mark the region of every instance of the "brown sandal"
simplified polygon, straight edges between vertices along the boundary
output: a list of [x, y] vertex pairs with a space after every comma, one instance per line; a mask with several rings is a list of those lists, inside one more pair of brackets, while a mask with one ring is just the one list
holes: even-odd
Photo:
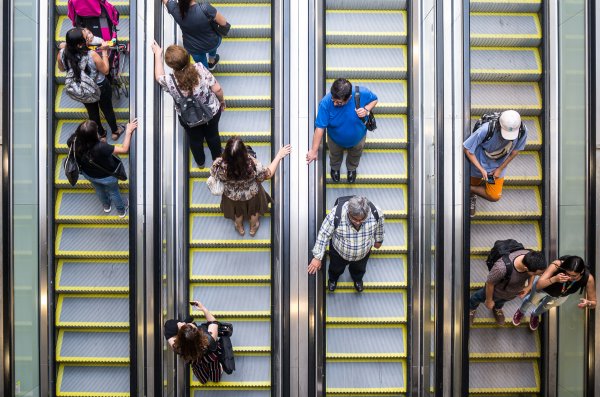
[[258, 220], [254, 225], [250, 225], [250, 230], [249, 232], [250, 236], [254, 237], [259, 229], [260, 223]]
[[244, 236], [245, 235], [245, 231], [243, 225], [244, 224], [238, 224], [234, 222], [234, 227], [237, 232], [242, 236]]
[[119, 125], [117, 131], [111, 133], [111, 137], [113, 141], [117, 141], [122, 136], [125, 131], [125, 126], [121, 125]]

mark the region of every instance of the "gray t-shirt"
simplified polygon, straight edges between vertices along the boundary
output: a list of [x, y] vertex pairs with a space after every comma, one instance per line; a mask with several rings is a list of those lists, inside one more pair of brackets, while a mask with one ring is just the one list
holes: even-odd
[[494, 264], [489, 273], [486, 282], [495, 285], [494, 294], [494, 299], [510, 300], [516, 297], [523, 289], [530, 276], [527, 271], [523, 272], [519, 272], [514, 266], [514, 261], [518, 256], [527, 254], [529, 250], [520, 250], [509, 254], [509, 258], [513, 264], [513, 268], [510, 280], [507, 285], [503, 279], [506, 273], [506, 266], [504, 262], [501, 258]]
[[217, 10], [205, 0], [204, 2], [206, 11], [209, 17], [204, 13], [200, 4], [192, 4], [186, 14], [182, 19], [177, 1], [173, 0], [169, 0], [166, 5], [168, 11], [182, 30], [183, 42], [183, 47], [191, 54], [205, 53], [215, 48], [219, 43], [219, 38], [210, 25], [209, 20], [215, 18]]

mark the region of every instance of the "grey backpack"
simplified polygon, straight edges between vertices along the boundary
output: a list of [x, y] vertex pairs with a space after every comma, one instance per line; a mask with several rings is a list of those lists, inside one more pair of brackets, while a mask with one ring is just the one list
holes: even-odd
[[81, 71], [79, 80], [75, 79], [73, 67], [67, 71], [65, 83], [65, 90], [67, 94], [70, 97], [75, 100], [82, 103], [91, 103], [98, 102], [100, 98], [100, 89], [94, 78], [90, 76], [88, 63], [89, 55], [83, 56], [79, 62], [79, 66]]

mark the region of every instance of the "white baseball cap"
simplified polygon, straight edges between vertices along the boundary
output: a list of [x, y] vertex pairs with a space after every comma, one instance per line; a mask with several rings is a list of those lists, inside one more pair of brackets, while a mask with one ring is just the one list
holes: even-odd
[[501, 113], [499, 120], [502, 137], [507, 140], [514, 140], [518, 138], [519, 131], [521, 124], [521, 118], [519, 113], [513, 110], [508, 110]]

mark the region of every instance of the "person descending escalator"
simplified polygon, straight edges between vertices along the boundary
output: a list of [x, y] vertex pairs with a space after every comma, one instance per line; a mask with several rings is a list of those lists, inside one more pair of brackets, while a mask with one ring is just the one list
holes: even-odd
[[213, 71], [221, 58], [217, 52], [222, 40], [221, 35], [227, 35], [224, 30], [228, 30], [229, 25], [225, 17], [207, 1], [203, 0], [161, 0], [165, 5], [167, 9], [181, 29], [183, 37], [183, 46], [191, 55], [195, 62], [201, 63], [210, 70]]

